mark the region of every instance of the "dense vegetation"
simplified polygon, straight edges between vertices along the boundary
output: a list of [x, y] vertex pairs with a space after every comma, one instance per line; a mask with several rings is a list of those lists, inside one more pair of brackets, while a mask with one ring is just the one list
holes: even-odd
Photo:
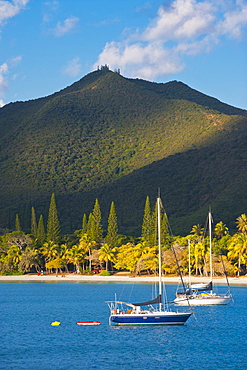
[[[110, 274], [109, 271], [127, 271], [133, 274], [157, 274], [158, 264], [157, 251], [158, 247], [157, 232], [157, 206], [151, 206], [149, 197], [147, 196], [143, 214], [142, 231], [140, 238], [132, 238], [118, 234], [118, 220], [114, 203], [112, 201], [109, 213], [107, 231], [105, 232], [102, 225], [102, 216], [99, 202], [97, 198], [92, 211], [89, 215], [84, 214], [81, 229], [75, 231], [73, 235], [61, 235], [58, 213], [54, 194], [52, 194], [48, 213], [47, 229], [45, 228], [42, 216], [37, 223], [35, 210], [32, 206], [31, 219], [31, 234], [27, 234], [21, 230], [21, 220], [16, 214], [15, 230], [0, 237], [0, 274], [17, 274], [33, 272], [44, 273], [59, 272], [63, 274], [67, 272], [85, 273], [89, 274], [103, 270], [101, 274]], [[190, 266], [193, 274], [207, 276], [209, 272], [209, 242], [206, 229], [199, 224], [193, 226], [189, 235], [183, 237], [171, 235], [169, 222], [166, 214], [163, 210], [161, 220], [161, 240], [163, 259], [163, 269], [165, 274], [178, 274], [178, 265], [183, 274], [188, 273], [188, 254], [187, 250], [188, 240], [190, 244]], [[227, 273], [233, 275], [246, 274], [247, 256], [247, 214], [243, 214], [237, 218], [237, 232], [231, 236], [227, 227], [222, 221], [217, 223], [214, 228], [213, 250], [214, 274], [221, 275]]]
[[0, 109], [0, 225], [2, 229], [13, 230], [16, 212], [20, 215], [23, 227], [30, 233], [30, 211], [33, 206], [38, 215], [48, 215], [49, 198], [54, 191], [59, 209], [62, 229], [68, 233], [80, 228], [82, 215], [90, 212], [96, 198], [100, 200], [103, 216], [103, 227], [107, 226], [107, 216], [112, 200], [116, 208], [120, 232], [136, 236], [140, 235], [142, 211], [147, 193], [153, 201], [159, 187], [175, 234], [186, 235], [195, 223], [204, 221], [209, 206], [212, 206], [216, 222], [223, 219], [233, 231], [235, 218], [246, 211], [247, 203], [245, 194], [246, 172], [246, 111], [231, 107], [196, 91], [177, 81], [161, 84], [129, 79], [103, 68], [86, 76], [74, 84], [50, 96], [32, 101], [12, 103]]

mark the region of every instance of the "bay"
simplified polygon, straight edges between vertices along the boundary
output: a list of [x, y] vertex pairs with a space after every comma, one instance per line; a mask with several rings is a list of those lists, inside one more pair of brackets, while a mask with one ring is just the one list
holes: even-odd
[[[151, 369], [204, 369], [208, 370], [217, 369], [244, 369], [246, 364], [247, 287], [232, 287], [234, 301], [227, 306], [203, 307], [193, 307], [194, 314], [184, 326], [142, 326], [110, 327], [108, 321], [109, 311], [105, 301], [114, 299], [115, 292], [120, 300], [132, 301], [149, 299], [153, 289], [151, 284], [110, 283], [39, 283], [0, 283], [0, 331], [1, 335], [0, 352], [0, 369], [47, 370], [51, 369], [66, 370], [70, 368], [75, 369]], [[76, 321], [93, 320], [102, 322], [100, 326], [77, 326]], [[168, 300], [173, 300], [176, 289], [176, 285], [166, 284]], [[52, 321], [61, 321], [61, 326], [55, 327], [51, 326]], [[219, 293], [226, 291], [226, 287], [219, 286]], [[177, 309], [184, 312], [187, 307], [182, 307]]]

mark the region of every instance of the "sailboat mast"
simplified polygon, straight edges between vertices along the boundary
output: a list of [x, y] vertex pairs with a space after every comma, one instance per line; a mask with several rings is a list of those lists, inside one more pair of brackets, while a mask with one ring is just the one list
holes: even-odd
[[213, 275], [212, 258], [212, 218], [211, 211], [209, 211], [209, 233], [210, 249], [210, 281], [212, 282]]
[[188, 239], [188, 255], [189, 271], [189, 288], [191, 285], [191, 259], [190, 244], [190, 239]]
[[[159, 270], [159, 294], [162, 295], [162, 269], [161, 252], [161, 212], [160, 208], [161, 202], [161, 200], [158, 196], [157, 200], [158, 218], [158, 252]], [[162, 303], [161, 301], [159, 305], [160, 311], [162, 310]]]

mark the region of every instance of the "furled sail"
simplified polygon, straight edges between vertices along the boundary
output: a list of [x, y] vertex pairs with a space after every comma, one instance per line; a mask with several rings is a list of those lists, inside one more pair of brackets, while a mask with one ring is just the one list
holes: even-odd
[[212, 282], [211, 282], [207, 284], [199, 283], [201, 284], [192, 284], [190, 287], [191, 290], [204, 291], [208, 291], [212, 290]]
[[[193, 294], [193, 292], [199, 292], [208, 291], [212, 291], [213, 287], [213, 285], [211, 281], [210, 283], [206, 284], [202, 283], [196, 284], [192, 284], [187, 290], [186, 288], [185, 294], [188, 295], [189, 295]], [[185, 293], [179, 293], [181, 295]]]
[[146, 302], [136, 303], [131, 303], [135, 306], [143, 306], [155, 304], [158, 304], [162, 302], [162, 295], [160, 294], [154, 299]]

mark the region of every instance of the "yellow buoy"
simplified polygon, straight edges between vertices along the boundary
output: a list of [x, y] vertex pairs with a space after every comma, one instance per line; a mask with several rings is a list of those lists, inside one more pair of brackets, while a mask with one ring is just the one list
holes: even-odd
[[61, 323], [57, 321], [55, 321], [50, 324], [53, 326], [59, 326]]

